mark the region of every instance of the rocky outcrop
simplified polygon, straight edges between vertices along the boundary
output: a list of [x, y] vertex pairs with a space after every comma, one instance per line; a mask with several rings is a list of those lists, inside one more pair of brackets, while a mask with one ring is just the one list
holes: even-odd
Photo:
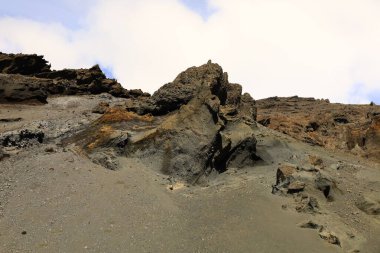
[[[177, 76], [173, 82], [165, 84], [150, 97], [136, 101], [130, 101], [127, 105], [127, 109], [135, 112], [141, 115], [149, 113], [153, 115], [164, 115], [170, 112], [177, 110], [182, 106], [190, 102], [199, 92], [202, 87], [207, 86], [213, 96], [217, 96], [220, 107], [220, 115], [232, 118], [234, 116], [240, 117], [244, 116], [246, 120], [252, 120], [252, 124], [256, 119], [256, 109], [255, 102], [248, 93], [242, 94], [242, 87], [238, 84], [232, 84], [228, 82], [228, 75], [220, 66], [209, 61], [208, 63], [198, 67], [192, 67], [181, 73]], [[237, 116], [238, 111], [240, 115]]]
[[52, 84], [51, 80], [42, 80], [37, 78], [19, 75], [0, 74], [0, 102], [14, 102], [31, 101], [35, 101], [45, 103], [48, 95], [46, 88], [51, 84]]
[[0, 74], [0, 91], [0, 102], [14, 102], [33, 101], [46, 102], [49, 95], [78, 95], [93, 94], [108, 93], [116, 97], [133, 98], [143, 96], [148, 96], [150, 95], [139, 90], [126, 90], [116, 80], [107, 78], [97, 64], [89, 69], [68, 69], [52, 71], [43, 56], [18, 54], [6, 54], [0, 53]]
[[97, 153], [110, 153], [104, 149], [110, 148], [129, 157], [135, 157], [150, 164], [152, 168], [178, 179], [184, 180], [189, 183], [202, 182], [209, 174], [225, 172], [229, 167], [237, 167], [252, 166], [259, 158], [255, 155], [256, 149], [256, 140], [254, 134], [256, 111], [254, 100], [247, 94], [241, 94], [241, 86], [237, 84], [229, 84], [227, 75], [219, 65], [210, 62], [199, 67], [193, 67], [183, 72], [171, 83], [166, 84], [150, 97], [142, 97], [128, 100], [123, 108], [109, 108], [96, 124], [99, 134], [84, 141], [90, 134], [82, 133], [76, 137], [77, 143], [85, 144], [81, 147], [95, 158]]
[[35, 54], [31, 55], [23, 54], [6, 54], [0, 52], [0, 73], [7, 74], [33, 75], [37, 73], [50, 72], [50, 66], [47, 61], [42, 57], [44, 56], [39, 56]]
[[258, 115], [258, 122], [268, 127], [281, 132], [308, 143], [312, 145], [322, 146], [328, 149], [350, 151], [356, 154], [379, 161], [380, 157], [380, 106], [373, 105], [353, 105], [335, 104], [331, 103], [327, 100], [320, 100], [312, 98], [289, 97], [287, 98], [273, 97], [257, 101]]

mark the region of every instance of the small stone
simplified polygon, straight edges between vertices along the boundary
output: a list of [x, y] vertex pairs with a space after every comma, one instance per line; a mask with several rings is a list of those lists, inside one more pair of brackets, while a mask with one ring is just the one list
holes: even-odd
[[320, 237], [330, 243], [336, 245], [341, 246], [341, 244], [339, 239], [336, 235], [331, 232], [325, 231], [321, 231], [319, 234]]
[[45, 152], [49, 153], [53, 153], [56, 152], [55, 148], [51, 146], [45, 148]]
[[347, 232], [347, 236], [352, 239], [356, 238], [355, 237], [355, 235], [351, 232]]
[[22, 235], [26, 235], [28, 233], [26, 231], [22, 231], [21, 233]]
[[321, 227], [320, 225], [310, 220], [311, 221], [304, 222], [297, 225], [302, 228], [316, 229], [320, 229]]
[[297, 180], [295, 181], [294, 181], [288, 185], [288, 193], [296, 193], [304, 190], [305, 186], [306, 186], [305, 183]]

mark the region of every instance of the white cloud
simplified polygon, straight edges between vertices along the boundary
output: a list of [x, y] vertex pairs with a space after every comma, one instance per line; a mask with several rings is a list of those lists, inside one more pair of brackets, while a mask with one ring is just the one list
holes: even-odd
[[[97, 62], [113, 70], [114, 76], [127, 88], [140, 88], [152, 92], [165, 83], [171, 81], [181, 71], [190, 66], [203, 64], [209, 59], [219, 63], [229, 72], [230, 81], [239, 83], [256, 98], [297, 95], [319, 97], [341, 102], [368, 102], [367, 94], [380, 88], [380, 15], [380, 2], [375, 0], [337, 0], [333, 1], [289, 0], [285, 1], [273, 0], [210, 0], [209, 4], [217, 10], [206, 21], [200, 16], [186, 8], [177, 0], [100, 0], [89, 9], [82, 27], [76, 30], [71, 30], [58, 24], [44, 24], [36, 22], [11, 18], [0, 18], [0, 49], [6, 51], [16, 51], [44, 54], [54, 68], [73, 67], [87, 67]], [[352, 96], [359, 82], [364, 92]]]

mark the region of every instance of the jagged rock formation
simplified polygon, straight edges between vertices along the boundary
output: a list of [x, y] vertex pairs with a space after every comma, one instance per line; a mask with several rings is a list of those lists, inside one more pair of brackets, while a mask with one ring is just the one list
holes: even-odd
[[325, 147], [329, 149], [335, 149], [347, 151], [369, 158], [380, 160], [380, 106], [372, 105], [355, 105], [333, 104], [326, 100], [317, 100], [313, 98], [307, 98], [291, 97], [287, 98], [273, 97], [257, 101], [258, 113], [258, 122], [273, 129], [289, 135], [295, 138], [311, 144]]
[[0, 53], [0, 102], [12, 102], [35, 101], [46, 103], [46, 100], [49, 95], [73, 95], [98, 94], [106, 92], [116, 97], [122, 97], [126, 98], [131, 97], [148, 96], [150, 95], [139, 90], [126, 90], [116, 80], [107, 78], [97, 64], [89, 69], [67, 69], [56, 71], [52, 71], [43, 56], [18, 54], [8, 54]]
[[[108, 160], [102, 156], [107, 153], [103, 148], [112, 146], [122, 153], [129, 157], [137, 157], [141, 160], [155, 161], [153, 168], [173, 176], [194, 183], [213, 172], [224, 172], [230, 164], [235, 167], [251, 165], [258, 159], [255, 154], [256, 142], [254, 131], [256, 115], [255, 101], [247, 94], [241, 95], [241, 86], [236, 84], [229, 84], [227, 75], [219, 65], [210, 62], [199, 67], [193, 67], [183, 72], [171, 83], [165, 85], [161, 88], [150, 98], [138, 98], [127, 101], [123, 109], [117, 108], [109, 110], [99, 119], [96, 126], [101, 134], [87, 140], [83, 141], [89, 134], [82, 133], [76, 137], [78, 143], [86, 143], [83, 147], [95, 160], [99, 162], [99, 153], [102, 153], [100, 161]], [[136, 107], [144, 110], [138, 110], [136, 115]]]
[[23, 54], [6, 54], [0, 52], [0, 73], [7, 74], [33, 75], [37, 73], [50, 72], [50, 66], [46, 60], [41, 56], [35, 54], [31, 55]]

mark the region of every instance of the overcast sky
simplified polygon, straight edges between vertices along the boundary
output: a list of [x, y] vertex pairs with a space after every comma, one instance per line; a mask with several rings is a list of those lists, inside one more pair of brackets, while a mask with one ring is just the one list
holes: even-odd
[[52, 65], [52, 69], [90, 67], [98, 62], [109, 76], [113, 76], [127, 88], [139, 88], [152, 93], [162, 85], [173, 80], [178, 73], [189, 67], [204, 64], [210, 59], [220, 64], [229, 74], [230, 81], [242, 84], [245, 91], [250, 93], [256, 99], [273, 96], [310, 96], [318, 98], [329, 98], [332, 102], [359, 103], [380, 102], [380, 0], [192, 0], [4, 0], [0, 0], [0, 51], [43, 54]]

